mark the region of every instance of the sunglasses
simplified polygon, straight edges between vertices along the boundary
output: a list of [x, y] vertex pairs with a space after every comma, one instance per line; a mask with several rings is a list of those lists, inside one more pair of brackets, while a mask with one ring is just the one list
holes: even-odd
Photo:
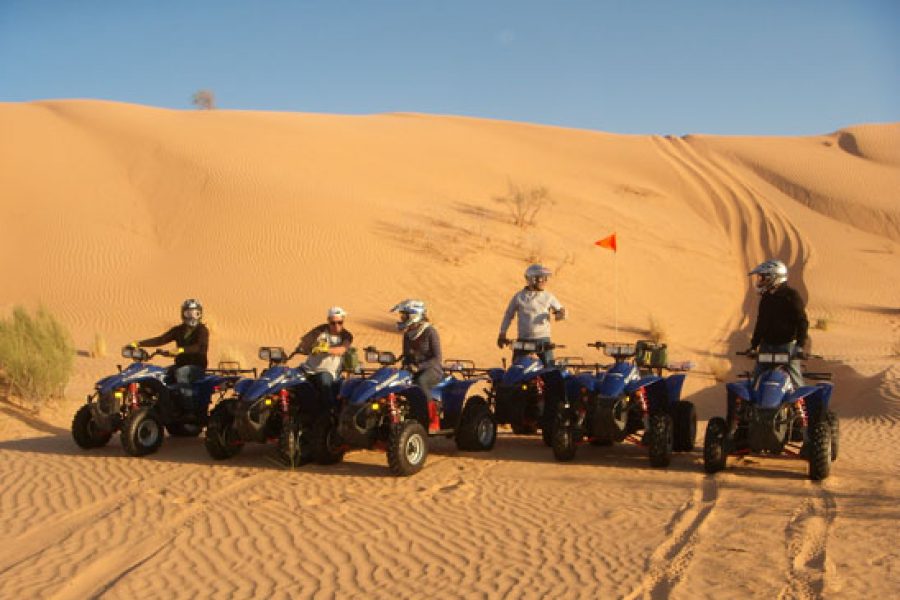
[[343, 325], [344, 321], [343, 320], [337, 321], [332, 321], [334, 320], [330, 321], [329, 320], [329, 324], [336, 325]]

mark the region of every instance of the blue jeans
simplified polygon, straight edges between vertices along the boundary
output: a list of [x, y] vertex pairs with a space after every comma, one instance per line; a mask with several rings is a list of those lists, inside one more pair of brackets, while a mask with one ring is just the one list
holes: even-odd
[[335, 397], [334, 382], [334, 376], [329, 372], [317, 372], [309, 376], [309, 381], [316, 389], [319, 395], [319, 404], [321, 411], [333, 406]]
[[174, 369], [174, 376], [178, 391], [184, 402], [185, 408], [193, 408], [193, 390], [192, 383], [202, 377], [205, 371], [201, 367], [194, 365], [185, 365]]
[[[545, 367], [549, 367], [553, 365], [554, 361], [554, 354], [552, 349], [548, 349], [543, 352], [537, 353], [540, 360], [541, 360]], [[544, 343], [550, 343], [552, 338], [546, 337], [541, 338], [525, 339], [518, 340], [520, 341]], [[514, 350], [513, 355], [513, 361], [523, 356], [527, 356], [530, 352], [522, 350]]]

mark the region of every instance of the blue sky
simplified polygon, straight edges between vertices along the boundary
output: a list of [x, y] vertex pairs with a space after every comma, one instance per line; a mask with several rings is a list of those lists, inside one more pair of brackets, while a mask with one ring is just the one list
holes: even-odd
[[812, 1], [608, 1], [458, 0], [381, 1], [79, 0], [0, 0], [0, 102], [55, 98], [97, 98], [189, 109], [192, 92], [202, 88], [214, 90], [219, 108], [362, 114], [401, 111], [479, 116], [627, 133], [815, 134], [862, 122], [900, 121], [900, 0]]

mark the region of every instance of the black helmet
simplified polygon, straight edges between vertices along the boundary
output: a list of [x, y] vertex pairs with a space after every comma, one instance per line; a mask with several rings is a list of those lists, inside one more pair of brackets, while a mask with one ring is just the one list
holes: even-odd
[[202, 304], [197, 300], [192, 298], [184, 301], [181, 306], [181, 317], [184, 324], [190, 327], [194, 327], [199, 323], [202, 318], [202, 313], [203, 309]]

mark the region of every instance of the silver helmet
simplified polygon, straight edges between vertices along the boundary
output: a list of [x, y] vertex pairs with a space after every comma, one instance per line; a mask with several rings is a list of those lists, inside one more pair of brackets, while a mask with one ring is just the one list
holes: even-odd
[[184, 301], [181, 306], [181, 314], [182, 322], [189, 327], [193, 327], [197, 326], [202, 318], [202, 313], [203, 309], [202, 304], [197, 300], [192, 298]]
[[755, 287], [756, 291], [761, 294], [771, 291], [787, 281], [788, 273], [787, 267], [782, 261], [775, 259], [770, 259], [760, 264], [748, 273], [750, 276], [757, 275], [758, 277]]
[[411, 299], [407, 299], [399, 303], [392, 308], [390, 312], [398, 312], [401, 320], [396, 323], [397, 330], [403, 331], [416, 324], [421, 322], [426, 319], [427, 307], [424, 301]]
[[550, 269], [538, 264], [531, 264], [525, 271], [524, 276], [529, 286], [536, 286], [541, 279], [545, 283], [552, 273]]

